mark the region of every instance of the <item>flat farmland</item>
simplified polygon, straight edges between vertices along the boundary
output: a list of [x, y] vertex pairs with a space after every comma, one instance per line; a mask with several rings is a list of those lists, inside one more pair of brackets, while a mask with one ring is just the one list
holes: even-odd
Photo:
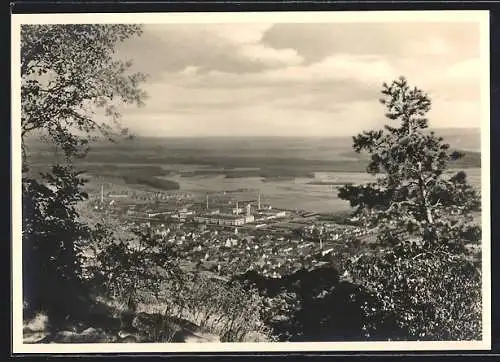
[[[115, 144], [99, 143], [93, 146], [88, 156], [76, 165], [90, 175], [112, 177], [120, 184], [127, 180], [127, 187], [138, 187], [132, 182], [143, 182], [143, 187], [161, 187], [166, 182], [151, 182], [147, 179], [160, 179], [179, 184], [179, 190], [201, 196], [208, 193], [229, 191], [242, 200], [256, 199], [259, 192], [263, 203], [279, 208], [325, 213], [349, 210], [349, 204], [337, 197], [338, 187], [346, 183], [364, 183], [374, 179], [366, 173], [367, 158], [352, 151], [352, 140], [348, 138], [311, 138], [303, 139], [293, 138], [267, 137], [261, 138], [140, 138]], [[471, 183], [481, 189], [479, 140], [477, 131], [461, 130], [455, 133], [444, 130], [439, 132], [453, 148], [466, 150], [466, 156], [459, 162], [454, 163], [452, 167], [465, 170]], [[35, 144], [30, 147], [35, 151], [31, 163], [37, 171], [54, 161], [49, 145]]]

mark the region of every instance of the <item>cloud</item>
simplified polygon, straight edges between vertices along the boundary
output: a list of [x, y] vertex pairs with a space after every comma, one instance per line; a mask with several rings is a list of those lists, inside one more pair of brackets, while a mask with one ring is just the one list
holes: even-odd
[[266, 31], [272, 28], [273, 24], [256, 23], [256, 24], [251, 23], [249, 24], [222, 24], [210, 25], [205, 28], [206, 32], [205, 36], [213, 35], [233, 45], [237, 54], [247, 60], [271, 66], [278, 66], [292, 64], [298, 64], [303, 61], [296, 50], [290, 48], [282, 49], [275, 49], [260, 43]]
[[[236, 74], [216, 71], [199, 73], [196, 67], [189, 66], [179, 73], [164, 73], [157, 82], [146, 85], [145, 89], [151, 96], [146, 107], [151, 111], [168, 113], [188, 110], [202, 113], [210, 109], [219, 110], [264, 104], [272, 104], [276, 107], [284, 107], [290, 109], [313, 109], [332, 110], [337, 109], [339, 104], [361, 100], [376, 101], [381, 82], [396, 73], [391, 67], [378, 59], [370, 57], [351, 57], [342, 55], [327, 59], [323, 62], [306, 66], [292, 66], [255, 73]], [[143, 111], [132, 108], [125, 111], [135, 113]]]
[[[354, 101], [344, 104], [339, 104], [337, 109], [309, 109], [301, 107], [295, 108], [287, 108], [273, 102], [222, 109], [206, 109], [202, 112], [170, 112], [160, 113], [126, 114], [123, 120], [124, 124], [142, 135], [155, 136], [229, 136], [294, 136], [298, 137], [319, 136], [351, 136], [365, 129], [379, 128], [383, 124], [393, 122], [383, 118], [383, 108], [378, 102], [366, 101]], [[435, 103], [429, 115], [431, 127], [480, 127], [479, 117], [480, 113], [478, 102], [465, 102], [458, 104], [453, 101], [440, 101]]]
[[149, 24], [144, 26], [144, 32], [141, 37], [131, 39], [121, 44], [116, 51], [120, 59], [134, 59], [134, 70], [146, 72], [154, 78], [166, 72], [180, 72], [188, 66], [197, 67], [199, 72], [215, 70], [234, 73], [249, 72], [257, 72], [266, 69], [302, 63], [302, 57], [292, 48], [276, 49], [261, 43], [262, 36], [273, 25], [267, 24]]
[[196, 66], [188, 65], [179, 73], [182, 75], [188, 76], [192, 76], [196, 74], [197, 74], [200, 69], [200, 67]]
[[453, 79], [462, 81], [465, 80], [477, 81], [479, 78], [480, 80], [481, 70], [484, 65], [481, 62], [479, 58], [473, 58], [471, 59], [467, 59], [456, 63], [449, 67], [447, 71], [447, 76]]
[[367, 93], [359, 86], [379, 88], [382, 82], [400, 75], [397, 69], [389, 62], [379, 56], [365, 55], [336, 54], [317, 62], [308, 64], [290, 65], [263, 70], [259, 72], [251, 72], [238, 74], [216, 70], [199, 74], [195, 77], [179, 77], [174, 74], [165, 75], [171, 80], [183, 87], [194, 88], [198, 89], [203, 87], [212, 89], [225, 88], [258, 87], [280, 87], [284, 93], [289, 91], [289, 87], [300, 87], [306, 91], [321, 88], [342, 86], [349, 94], [353, 88], [362, 96]]
[[308, 62], [316, 62], [334, 53], [365, 54], [372, 54], [392, 58], [397, 57], [430, 55], [431, 56], [445, 52], [452, 62], [457, 60], [452, 58], [457, 56], [475, 57], [479, 56], [479, 28], [477, 23], [453, 23], [447, 22], [439, 23], [425, 22], [357, 23], [350, 23], [281, 24], [277, 24], [264, 33], [263, 42], [277, 49], [286, 48], [296, 49]]
[[301, 67], [300, 66], [284, 68], [267, 72], [268, 76], [275, 79], [290, 79], [310, 81], [319, 81], [317, 82], [336, 80], [348, 80], [354, 82], [361, 82], [366, 83], [379, 82], [394, 76], [395, 72], [387, 61], [377, 56], [365, 55], [353, 55], [345, 54], [337, 54], [329, 56], [318, 62]]
[[269, 29], [273, 27], [273, 24], [265, 23], [248, 23], [240, 24], [223, 23], [221, 24], [210, 24], [204, 27], [206, 31], [235, 44], [252, 44], [259, 43], [262, 39], [264, 35]]
[[[172, 112], [159, 114], [145, 113], [140, 116], [141, 128], [141, 134], [152, 136], [158, 135], [173, 136], [296, 136], [304, 137], [315, 136], [349, 135], [357, 133], [361, 124], [367, 126], [378, 125], [382, 117], [380, 106], [373, 102], [353, 102], [345, 106], [341, 106], [334, 112], [320, 108], [316, 109], [305, 109], [301, 108], [291, 109], [279, 106], [273, 102], [269, 102], [239, 107], [240, 108], [208, 109], [201, 113], [185, 114]], [[127, 126], [139, 123], [138, 116], [127, 114], [124, 118], [124, 122]]]
[[300, 64], [303, 60], [294, 49], [283, 49], [279, 50], [264, 46], [261, 44], [244, 44], [238, 51], [243, 57], [271, 66], [282, 66]]
[[[313, 64], [239, 75], [221, 72], [197, 73], [193, 67], [187, 67], [181, 74], [167, 73], [155, 83], [148, 85], [146, 89], [152, 95], [145, 109], [127, 109], [125, 114], [140, 116], [146, 113], [153, 115], [164, 115], [165, 121], [183, 117], [186, 123], [193, 122], [199, 124], [204, 119], [217, 119], [210, 133], [224, 132], [231, 122], [241, 119], [248, 129], [249, 124], [258, 131], [258, 119], [266, 119], [270, 126], [279, 123], [278, 119], [294, 119], [301, 115], [301, 120], [315, 129], [299, 131], [305, 134], [320, 132], [335, 133], [339, 124], [349, 120], [350, 126], [357, 127], [381, 124], [384, 110], [378, 102], [381, 82], [394, 79], [398, 74], [408, 74], [377, 57], [367, 56], [363, 57], [341, 55]], [[467, 65], [458, 63], [447, 68], [421, 73], [413, 73], [409, 81], [429, 92], [433, 103], [433, 110], [430, 115], [436, 123], [450, 126], [454, 123], [465, 124], [478, 118], [477, 107], [479, 96], [478, 88], [471, 85], [480, 83], [478, 79], [460, 79], [453, 76], [454, 72]], [[341, 132], [348, 132], [349, 128], [342, 125]], [[302, 128], [294, 126], [295, 132]]]
[[444, 39], [438, 35], [433, 35], [425, 39], [413, 41], [408, 43], [406, 47], [407, 51], [412, 54], [419, 54], [429, 56], [445, 56], [450, 54], [453, 50], [450, 44]]
[[447, 128], [452, 127], [464, 127], [468, 128], [477, 127], [481, 127], [481, 111], [480, 102], [475, 100], [469, 101], [462, 101], [458, 102], [455, 100], [438, 99], [433, 102], [433, 107], [429, 113], [430, 123], [432, 127], [443, 127]]
[[332, 135], [351, 135], [363, 128], [379, 127], [384, 121], [384, 110], [378, 102], [382, 82], [404, 75], [410, 83], [430, 93], [434, 105], [430, 114], [432, 126], [476, 125], [479, 118], [479, 71], [478, 32], [473, 24], [430, 23], [352, 24], [204, 24], [148, 25], [143, 36], [120, 49], [121, 56], [129, 55], [136, 60], [136, 66], [154, 75], [144, 89], [151, 95], [144, 109], [124, 108], [124, 120], [130, 128], [151, 135]]

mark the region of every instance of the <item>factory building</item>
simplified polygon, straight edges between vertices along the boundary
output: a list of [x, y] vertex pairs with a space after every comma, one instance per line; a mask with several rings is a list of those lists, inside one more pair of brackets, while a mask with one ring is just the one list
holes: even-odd
[[286, 211], [281, 210], [277, 210], [275, 211], [260, 211], [256, 213], [255, 218], [255, 219], [259, 221], [262, 220], [270, 220], [278, 218], [285, 217], [286, 215]]
[[240, 206], [241, 202], [236, 200], [234, 207], [224, 207], [221, 209], [210, 209], [208, 195], [206, 198], [206, 209], [204, 213], [194, 217], [194, 221], [203, 224], [207, 224], [231, 226], [236, 226], [254, 222], [258, 220], [269, 220], [286, 216], [286, 212], [281, 210], [272, 210], [271, 206], [264, 207], [261, 203], [261, 198], [259, 193], [257, 200], [242, 201], [245, 205], [244, 207]]
[[243, 215], [225, 214], [220, 213], [216, 214], [204, 214], [194, 217], [194, 220], [199, 223], [220, 225], [227, 226], [235, 226], [242, 225], [253, 222], [255, 220], [253, 215]]
[[246, 207], [246, 213], [241, 215], [242, 209], [238, 207], [238, 202], [236, 202], [236, 208], [232, 209], [230, 213], [222, 213], [218, 210], [208, 211], [208, 212], [194, 217], [195, 222], [206, 224], [212, 224], [230, 226], [236, 226], [246, 224], [255, 221], [255, 217], [251, 213], [251, 206], [249, 203]]

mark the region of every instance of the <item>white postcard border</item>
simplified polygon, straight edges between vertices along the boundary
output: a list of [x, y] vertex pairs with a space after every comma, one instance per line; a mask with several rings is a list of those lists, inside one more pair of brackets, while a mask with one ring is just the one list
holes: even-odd
[[[487, 350], [491, 348], [491, 287], [490, 242], [491, 238], [490, 221], [490, 115], [489, 62], [489, 11], [378, 11], [362, 12], [350, 11], [348, 12], [279, 12], [239, 13], [131, 13], [47, 14], [15, 14], [11, 16], [12, 43], [11, 47], [12, 115], [12, 136], [11, 140], [12, 162], [11, 170], [12, 180], [12, 266], [12, 320], [13, 324], [12, 343], [12, 353], [80, 353], [134, 353], [147, 352], [151, 353], [172, 352], [276, 352], [359, 351], [427, 351], [460, 350]], [[22, 233], [21, 220], [22, 210], [21, 173], [21, 132], [19, 119], [21, 111], [20, 96], [20, 24], [121, 23], [149, 24], [160, 23], [229, 23], [287, 23], [342, 22], [346, 23], [407, 22], [479, 22], [481, 29], [481, 128], [482, 231], [483, 313], [483, 339], [479, 341], [447, 342], [329, 342], [227, 343], [187, 344], [183, 343], [125, 344], [23, 344], [22, 327], [22, 248], [21, 237]]]

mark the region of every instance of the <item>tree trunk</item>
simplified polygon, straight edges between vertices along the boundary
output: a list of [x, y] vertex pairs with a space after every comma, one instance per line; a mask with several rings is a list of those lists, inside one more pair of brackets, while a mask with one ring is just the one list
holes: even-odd
[[422, 166], [420, 162], [418, 164], [418, 169], [419, 173], [418, 177], [419, 183], [419, 188], [422, 200], [421, 203], [421, 207], [424, 212], [425, 216], [425, 220], [427, 224], [424, 229], [423, 235], [424, 241], [429, 241], [434, 242], [437, 238], [435, 234], [430, 228], [434, 225], [434, 221], [432, 213], [432, 209], [428, 199], [428, 195], [424, 181], [422, 171]]
[[432, 224], [433, 224], [433, 219], [431, 210], [427, 197], [427, 192], [423, 178], [422, 171], [422, 166], [420, 162], [418, 164], [418, 171], [419, 173], [418, 178], [419, 188], [420, 194], [422, 199], [421, 206], [425, 213], [427, 223]]

